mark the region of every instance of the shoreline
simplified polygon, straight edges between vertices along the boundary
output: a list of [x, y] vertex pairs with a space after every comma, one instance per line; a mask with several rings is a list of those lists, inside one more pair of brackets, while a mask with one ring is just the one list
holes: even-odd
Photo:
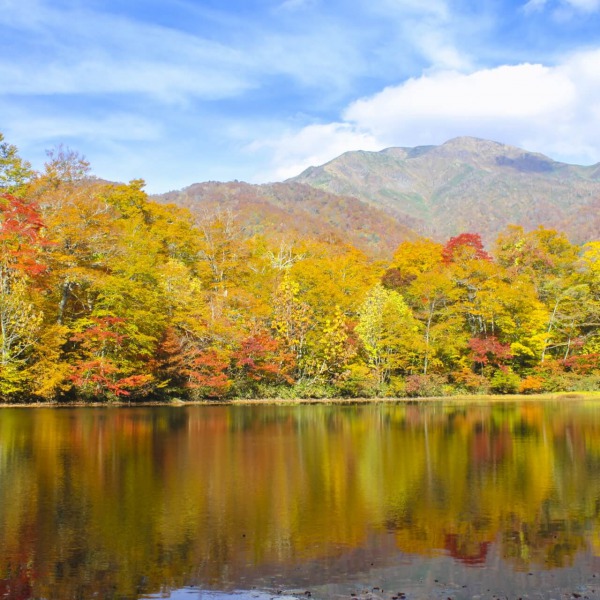
[[595, 390], [590, 392], [559, 392], [538, 394], [476, 395], [468, 395], [417, 397], [363, 398], [256, 398], [242, 399], [185, 401], [181, 400], [129, 402], [125, 401], [105, 402], [86, 402], [82, 401], [62, 402], [0, 403], [0, 408], [114, 408], [160, 407], [217, 406], [289, 406], [312, 405], [403, 404], [425, 402], [448, 403], [464, 403], [483, 402], [487, 403], [504, 402], [553, 401], [561, 400], [565, 401], [600, 400], [600, 392]]

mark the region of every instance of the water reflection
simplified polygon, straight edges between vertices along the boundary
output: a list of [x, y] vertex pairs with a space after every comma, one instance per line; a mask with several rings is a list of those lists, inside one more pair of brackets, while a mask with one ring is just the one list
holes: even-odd
[[178, 588], [193, 598], [202, 590], [224, 591], [261, 589], [288, 594], [349, 597], [350, 593], [390, 598], [390, 588], [413, 597], [469, 597], [474, 594], [511, 593], [570, 590], [593, 595], [596, 571], [600, 577], [600, 405], [590, 402], [537, 403], [415, 404], [347, 406], [134, 408], [7, 410], [0, 411], [0, 598], [138, 598]]

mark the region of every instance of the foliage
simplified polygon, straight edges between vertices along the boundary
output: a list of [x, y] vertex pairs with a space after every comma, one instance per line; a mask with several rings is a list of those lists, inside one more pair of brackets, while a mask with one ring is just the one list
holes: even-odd
[[446, 387], [447, 379], [443, 376], [439, 374], [435, 374], [431, 373], [426, 375], [420, 374], [411, 375], [406, 378], [406, 383], [405, 387], [406, 395], [410, 397], [429, 397], [442, 396], [446, 395]]
[[491, 378], [491, 388], [494, 392], [502, 394], [513, 394], [519, 391], [520, 385], [521, 384], [519, 376], [509, 369], [498, 369]]
[[[499, 236], [491, 255], [477, 233], [462, 233], [443, 244], [426, 238], [400, 242], [389, 263], [371, 256], [335, 235], [288, 235], [283, 227], [276, 238], [254, 231], [243, 214], [206, 205], [194, 213], [178, 206], [158, 204], [147, 196], [141, 179], [118, 185], [93, 179], [87, 159], [62, 146], [50, 152], [43, 172], [36, 173], [0, 135], [0, 400], [11, 402], [32, 399], [47, 401], [81, 398], [102, 401], [151, 398], [312, 397], [424, 396], [460, 392], [533, 392], [597, 388], [600, 375], [600, 240], [576, 247], [562, 233], [542, 227], [529, 231], [513, 225]], [[325, 194], [311, 197], [331, 221], [336, 218]], [[214, 184], [224, 195], [250, 194], [249, 188]], [[283, 190], [269, 190], [280, 207], [294, 208]]]

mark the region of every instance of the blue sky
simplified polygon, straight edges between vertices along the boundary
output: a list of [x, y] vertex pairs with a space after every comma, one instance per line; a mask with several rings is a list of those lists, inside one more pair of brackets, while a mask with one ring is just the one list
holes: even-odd
[[87, 156], [96, 175], [113, 180], [145, 179], [149, 192], [161, 192], [208, 180], [274, 181], [293, 176], [312, 164], [321, 164], [347, 150], [438, 144], [458, 135], [471, 135], [522, 146], [564, 161], [585, 164], [600, 162], [600, 0], [112, 0], [0, 0], [0, 132], [39, 168], [44, 162], [46, 149], [62, 144]]

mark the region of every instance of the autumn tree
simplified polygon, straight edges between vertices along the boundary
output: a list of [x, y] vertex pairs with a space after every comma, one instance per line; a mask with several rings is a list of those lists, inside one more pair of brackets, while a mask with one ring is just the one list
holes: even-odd
[[359, 319], [356, 332], [360, 340], [367, 364], [375, 376], [378, 389], [382, 389], [384, 384], [388, 381], [391, 372], [407, 372], [418, 362], [421, 351], [419, 340], [419, 326], [406, 303], [399, 293], [385, 289], [381, 284], [377, 284], [369, 293], [359, 312]]
[[43, 264], [42, 252], [45, 245], [43, 234], [44, 225], [37, 206], [9, 194], [0, 195], [0, 395], [7, 397], [24, 389], [26, 377], [26, 367], [31, 363], [33, 351], [40, 336], [43, 317], [41, 310], [36, 305], [33, 298], [34, 286], [47, 267]]
[[0, 193], [7, 193], [21, 196], [26, 183], [28, 183], [35, 175], [30, 163], [19, 156], [17, 147], [5, 141], [3, 134], [0, 131]]

